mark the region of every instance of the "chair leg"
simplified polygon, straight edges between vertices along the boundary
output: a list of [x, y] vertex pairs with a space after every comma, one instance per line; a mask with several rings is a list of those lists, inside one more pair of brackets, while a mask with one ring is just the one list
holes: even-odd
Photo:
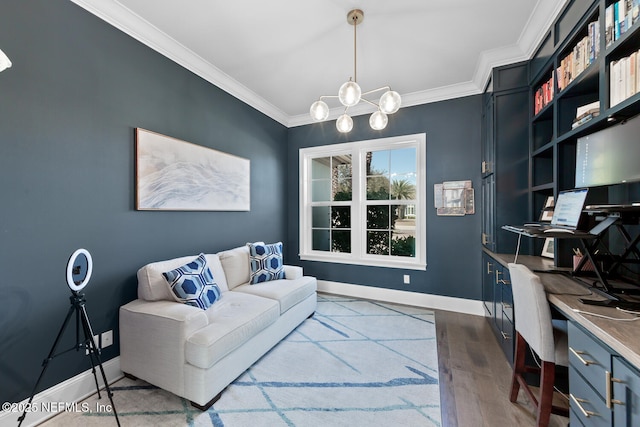
[[540, 380], [540, 391], [539, 402], [537, 410], [537, 427], [547, 427], [549, 423], [552, 407], [554, 392], [555, 368], [555, 364], [552, 362], [543, 361]]
[[516, 402], [520, 386], [518, 378], [522, 376], [525, 370], [525, 363], [526, 343], [523, 337], [516, 331], [516, 343], [515, 348], [514, 363], [510, 396], [510, 402]]

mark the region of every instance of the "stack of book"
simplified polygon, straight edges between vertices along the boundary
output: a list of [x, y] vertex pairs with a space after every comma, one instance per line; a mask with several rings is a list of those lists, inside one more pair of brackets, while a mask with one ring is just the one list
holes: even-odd
[[535, 92], [534, 97], [534, 115], [539, 113], [542, 109], [552, 101], [554, 96], [554, 74], [552, 70], [552, 74], [549, 80], [542, 84], [540, 88]]
[[577, 108], [576, 112], [576, 116], [572, 124], [572, 130], [598, 116], [600, 112], [599, 101], [594, 102]]
[[640, 88], [640, 50], [626, 57], [610, 62], [609, 68], [610, 88], [610, 107], [612, 107], [637, 93]]
[[566, 87], [581, 73], [592, 63], [596, 60], [599, 54], [599, 26], [597, 21], [588, 24], [588, 34], [579, 41], [574, 47], [571, 52], [562, 59], [560, 65], [557, 70], [558, 84], [558, 90], [561, 91]]
[[640, 14], [640, 0], [620, 0], [608, 6], [605, 10], [605, 34], [606, 46], [608, 46], [618, 39], [623, 34], [633, 25], [637, 22]]

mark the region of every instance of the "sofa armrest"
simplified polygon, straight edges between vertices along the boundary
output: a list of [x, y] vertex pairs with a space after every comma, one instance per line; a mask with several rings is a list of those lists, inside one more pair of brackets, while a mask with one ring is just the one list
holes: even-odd
[[298, 266], [284, 265], [283, 268], [284, 266], [285, 279], [291, 280], [298, 279], [302, 277], [303, 277], [303, 268]]
[[206, 313], [201, 309], [180, 303], [169, 301], [148, 301], [137, 299], [121, 307], [119, 311], [120, 347], [121, 367], [122, 371], [138, 377], [164, 389], [180, 394], [184, 387], [183, 366], [185, 362], [185, 345], [188, 337], [209, 323]]

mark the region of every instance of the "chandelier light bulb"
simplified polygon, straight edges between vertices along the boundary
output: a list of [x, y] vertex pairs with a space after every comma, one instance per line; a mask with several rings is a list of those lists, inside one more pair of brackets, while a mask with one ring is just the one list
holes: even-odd
[[351, 117], [345, 113], [345, 114], [341, 115], [336, 121], [336, 127], [338, 131], [344, 133], [349, 132], [352, 130], [353, 126], [353, 121]]
[[341, 86], [339, 90], [338, 97], [340, 101], [344, 106], [349, 107], [354, 106], [360, 102], [361, 96], [361, 87], [355, 82], [350, 80]]
[[327, 119], [329, 115], [329, 108], [327, 104], [322, 100], [318, 100], [311, 105], [310, 110], [310, 114], [313, 120], [318, 121], [323, 121]]
[[388, 122], [388, 116], [379, 110], [375, 112], [370, 116], [369, 123], [372, 129], [377, 130], [381, 130], [383, 129], [387, 126]]
[[398, 92], [389, 90], [382, 95], [380, 99], [379, 104], [380, 111], [386, 114], [392, 114], [398, 111], [400, 107], [401, 102], [401, 98]]

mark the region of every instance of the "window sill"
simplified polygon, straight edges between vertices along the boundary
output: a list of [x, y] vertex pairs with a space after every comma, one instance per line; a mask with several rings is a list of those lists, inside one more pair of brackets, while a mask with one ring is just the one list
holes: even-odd
[[312, 261], [343, 264], [357, 265], [370, 266], [401, 269], [416, 270], [426, 271], [426, 263], [422, 263], [414, 259], [410, 261], [383, 259], [362, 259], [354, 258], [346, 254], [335, 255], [331, 256], [312, 254], [299, 254], [300, 260], [307, 261]]

